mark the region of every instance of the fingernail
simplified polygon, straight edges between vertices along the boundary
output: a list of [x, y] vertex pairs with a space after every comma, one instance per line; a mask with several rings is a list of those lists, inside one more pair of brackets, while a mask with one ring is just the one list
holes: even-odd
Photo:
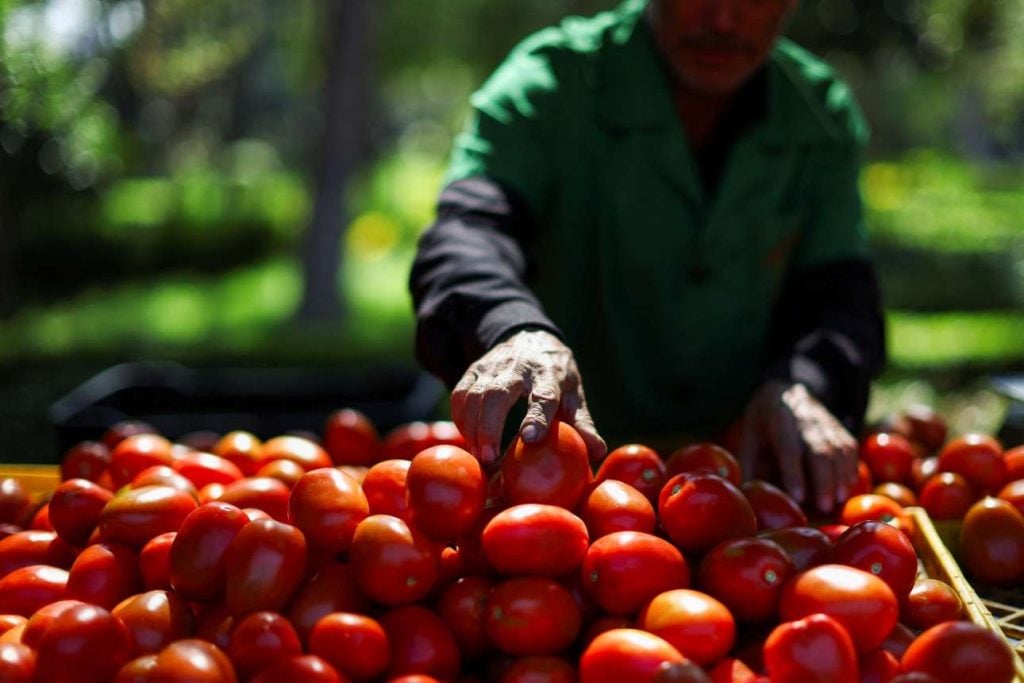
[[539, 430], [534, 424], [530, 424], [523, 429], [521, 433], [523, 440], [527, 442], [531, 442], [535, 441], [538, 435]]
[[490, 445], [485, 445], [481, 451], [481, 460], [485, 463], [490, 463], [494, 461], [496, 456], [494, 447]]

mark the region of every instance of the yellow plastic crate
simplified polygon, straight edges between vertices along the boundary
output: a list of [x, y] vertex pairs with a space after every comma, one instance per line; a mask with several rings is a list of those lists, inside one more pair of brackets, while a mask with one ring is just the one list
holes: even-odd
[[7, 464], [0, 464], [0, 479], [11, 477], [19, 480], [26, 489], [34, 496], [52, 492], [60, 482], [59, 468], [55, 465]]

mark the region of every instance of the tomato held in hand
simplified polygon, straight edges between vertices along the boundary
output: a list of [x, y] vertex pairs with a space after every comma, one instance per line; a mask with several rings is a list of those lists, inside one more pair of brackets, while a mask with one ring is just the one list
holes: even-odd
[[335, 468], [321, 468], [306, 473], [292, 488], [289, 501], [290, 521], [302, 531], [310, 547], [334, 555], [348, 550], [357, 525], [369, 515], [368, 502], [358, 481]]
[[510, 505], [537, 503], [555, 505], [571, 510], [575, 509], [592, 478], [592, 473], [585, 443], [576, 430], [569, 425], [560, 421], [552, 424], [543, 440], [527, 444], [518, 435], [508, 448], [501, 466], [501, 473], [504, 498]]
[[507, 508], [493, 517], [484, 528], [481, 537], [482, 547], [490, 565], [500, 573], [510, 576], [530, 575], [558, 577], [578, 569], [588, 549], [588, 532], [582, 520], [568, 510], [554, 505], [524, 504]]
[[640, 628], [662, 638], [672, 645], [687, 658], [702, 666], [712, 664], [726, 655], [732, 647], [735, 639], [735, 622], [727, 607], [706, 593], [688, 589], [677, 589], [661, 593], [653, 598], [640, 612], [637, 623]]
[[752, 507], [739, 489], [728, 481], [715, 475], [683, 473], [672, 477], [666, 484], [659, 497], [658, 510], [661, 523], [671, 541], [687, 552], [703, 553], [719, 542], [733, 538], [752, 536], [757, 532], [757, 521]]
[[581, 625], [580, 611], [568, 590], [558, 583], [546, 577], [526, 577], [506, 580], [493, 588], [486, 600], [484, 629], [489, 640], [502, 651], [516, 655], [550, 655], [564, 650], [575, 640]]
[[965, 516], [960, 533], [961, 558], [966, 569], [976, 580], [999, 585], [1014, 585], [1024, 581], [1024, 516], [1007, 501], [988, 496], [973, 505]]
[[962, 683], [966, 681], [984, 681], [988, 683], [1009, 683], [1014, 680], [1015, 675], [1012, 652], [1007, 643], [999, 634], [970, 622], [959, 621], [940, 624], [922, 633], [907, 649], [902, 658], [901, 672], [921, 672], [930, 675], [939, 683]]
[[879, 577], [889, 585], [898, 600], [905, 598], [915, 583], [917, 571], [917, 554], [904, 533], [883, 522], [868, 520], [853, 525], [835, 541], [832, 551], [832, 562], [858, 568]]
[[788, 621], [775, 628], [765, 642], [764, 651], [765, 665], [773, 683], [859, 683], [860, 679], [857, 655], [851, 637], [838, 621], [824, 614], [813, 614], [803, 619]]
[[656, 505], [659, 494], [667, 478], [665, 465], [658, 453], [649, 447], [639, 444], [629, 444], [614, 449], [603, 460], [595, 476], [595, 481], [617, 480], [632, 486], [649, 500], [652, 505]]
[[629, 628], [611, 629], [600, 634], [589, 644], [580, 657], [580, 683], [620, 683], [627, 681], [634, 683], [653, 683], [665, 664], [683, 663], [687, 661], [681, 653], [664, 639], [642, 630]]
[[413, 524], [429, 537], [438, 541], [452, 542], [472, 528], [482, 512], [486, 496], [486, 481], [479, 461], [465, 449], [449, 445], [433, 446], [420, 452], [413, 458], [407, 474], [408, 501]]
[[228, 548], [225, 560], [226, 603], [233, 613], [240, 616], [260, 610], [281, 611], [295, 592], [302, 578], [306, 567], [307, 547], [301, 531], [295, 527], [269, 519], [249, 522], [237, 533]]
[[1003, 447], [997, 440], [989, 436], [980, 434], [968, 434], [949, 441], [943, 448], [938, 455], [938, 470], [944, 472], [954, 472], [964, 477], [971, 485], [974, 490], [982, 494], [995, 492], [1004, 484], [1006, 476], [1006, 464], [1003, 458]]
[[688, 565], [679, 550], [668, 541], [649, 534], [625, 531], [610, 534], [595, 541], [588, 549], [581, 568], [584, 590], [597, 604], [613, 615], [624, 616], [634, 614], [649, 600], [665, 590], [689, 587], [690, 576]]
[[796, 572], [793, 562], [783, 548], [774, 542], [764, 538], [731, 539], [717, 545], [702, 558], [698, 572], [698, 583], [703, 590], [722, 602], [737, 619], [749, 622], [765, 621], [776, 616], [779, 597], [783, 586]]

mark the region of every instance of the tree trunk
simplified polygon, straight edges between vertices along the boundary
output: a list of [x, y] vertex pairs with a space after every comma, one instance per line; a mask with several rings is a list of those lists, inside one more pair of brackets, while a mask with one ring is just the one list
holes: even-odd
[[325, 0], [327, 68], [324, 89], [324, 112], [323, 127], [317, 141], [313, 214], [304, 238], [302, 257], [304, 276], [304, 293], [298, 316], [303, 321], [329, 322], [345, 319], [344, 303], [337, 286], [342, 271], [342, 239], [350, 218], [345, 204], [346, 188], [363, 158], [368, 127], [371, 85], [370, 54], [374, 0]]
[[[15, 206], [11, 179], [5, 174], [0, 174], [0, 320], [11, 316], [17, 307], [17, 230], [16, 219], [17, 211]], [[1, 160], [7, 162], [11, 161], [9, 157]], [[5, 153], [0, 149], [0, 158]]]

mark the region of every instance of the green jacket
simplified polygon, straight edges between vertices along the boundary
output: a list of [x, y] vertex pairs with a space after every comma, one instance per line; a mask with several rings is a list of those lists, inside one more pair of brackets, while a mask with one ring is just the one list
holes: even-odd
[[715, 195], [705, 190], [671, 99], [671, 87], [642, 14], [646, 1], [628, 0], [615, 10], [589, 18], [569, 18], [524, 40], [472, 98], [472, 119], [455, 144], [447, 181], [486, 175], [514, 191], [527, 203], [537, 222], [536, 235], [525, 247], [532, 266], [527, 283], [576, 355], [595, 421], [605, 435], [711, 434], [736, 417], [774, 361], [765, 351], [771, 316], [786, 270], [868, 255], [857, 178], [867, 127], [851, 93], [827, 65], [787, 40], [779, 40], [767, 64], [767, 115], [733, 144]]

